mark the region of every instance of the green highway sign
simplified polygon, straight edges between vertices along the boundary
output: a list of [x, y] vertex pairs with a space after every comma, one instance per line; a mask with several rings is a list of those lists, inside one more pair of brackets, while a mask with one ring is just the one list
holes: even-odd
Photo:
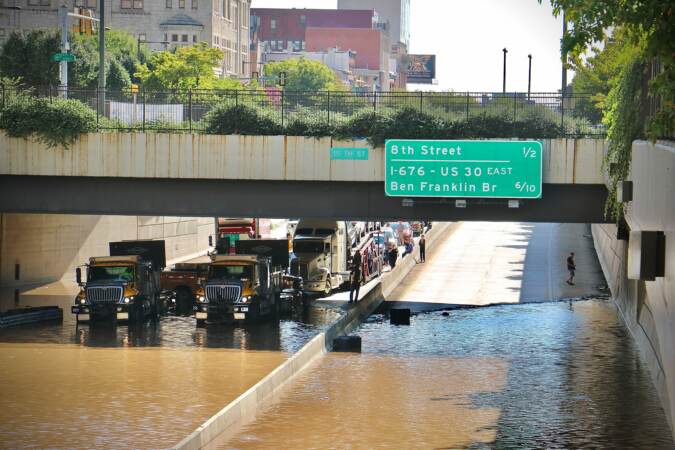
[[75, 55], [68, 53], [56, 53], [52, 55], [52, 60], [56, 62], [60, 62], [64, 61], [69, 62], [73, 62], [76, 60]]
[[352, 148], [336, 147], [332, 147], [330, 157], [331, 160], [368, 160], [368, 148]]
[[485, 141], [421, 140], [387, 140], [385, 147], [385, 191], [387, 196], [400, 197], [436, 197], [481, 198], [535, 199], [542, 196], [542, 168], [543, 152], [542, 143], [535, 141]]

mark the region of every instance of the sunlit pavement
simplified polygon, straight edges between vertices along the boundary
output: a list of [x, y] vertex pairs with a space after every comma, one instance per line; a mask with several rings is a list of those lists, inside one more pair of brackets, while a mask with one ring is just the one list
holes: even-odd
[[[472, 305], [479, 306], [500, 303], [522, 303], [601, 295], [604, 291], [605, 281], [594, 250], [589, 225], [577, 224], [466, 222], [453, 224], [445, 237], [439, 237], [433, 246], [427, 248], [427, 259], [425, 263], [418, 264], [387, 300], [392, 301], [456, 305]], [[574, 287], [567, 284], [566, 259], [570, 252], [575, 252], [577, 271]]]

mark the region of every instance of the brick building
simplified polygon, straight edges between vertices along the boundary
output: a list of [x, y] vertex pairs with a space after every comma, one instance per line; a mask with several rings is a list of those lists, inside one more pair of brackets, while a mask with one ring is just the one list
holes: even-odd
[[[380, 23], [377, 12], [371, 9], [349, 10], [255, 8], [251, 10], [253, 27], [252, 54], [266, 53], [270, 54], [283, 52], [292, 53], [302, 56], [302, 52], [316, 53], [335, 52], [350, 52], [354, 57], [353, 78], [355, 85], [377, 90], [386, 91], [390, 90], [390, 53], [391, 45], [386, 27]], [[262, 57], [262, 61], [269, 60], [278, 60], [281, 56]]]

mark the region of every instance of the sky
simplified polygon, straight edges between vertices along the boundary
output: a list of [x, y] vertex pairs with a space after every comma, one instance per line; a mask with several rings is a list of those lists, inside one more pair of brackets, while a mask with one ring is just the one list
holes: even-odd
[[[528, 72], [528, 54], [532, 54], [532, 92], [556, 92], [561, 86], [560, 40], [562, 33], [562, 17], [554, 18], [549, 0], [543, 0], [541, 5], [537, 0], [411, 0], [411, 38], [409, 54], [436, 54], [438, 86], [412, 85], [408, 88], [427, 90], [443, 90], [484, 92], [500, 92], [502, 88], [503, 62], [503, 48], [508, 48], [506, 86], [507, 91], [527, 92]], [[301, 8], [336, 9], [338, 0], [253, 0], [251, 7]], [[568, 71], [568, 80], [572, 79], [572, 73]]]

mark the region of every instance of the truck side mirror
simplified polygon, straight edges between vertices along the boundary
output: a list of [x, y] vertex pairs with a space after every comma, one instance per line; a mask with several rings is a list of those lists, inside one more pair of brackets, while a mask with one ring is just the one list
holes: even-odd
[[211, 235], [209, 235], [208, 238], [209, 247], [212, 247], [213, 245], [213, 239]]
[[81, 269], [82, 268], [78, 267], [76, 269], [76, 281], [79, 286], [83, 285], [82, 284], [82, 276]]

